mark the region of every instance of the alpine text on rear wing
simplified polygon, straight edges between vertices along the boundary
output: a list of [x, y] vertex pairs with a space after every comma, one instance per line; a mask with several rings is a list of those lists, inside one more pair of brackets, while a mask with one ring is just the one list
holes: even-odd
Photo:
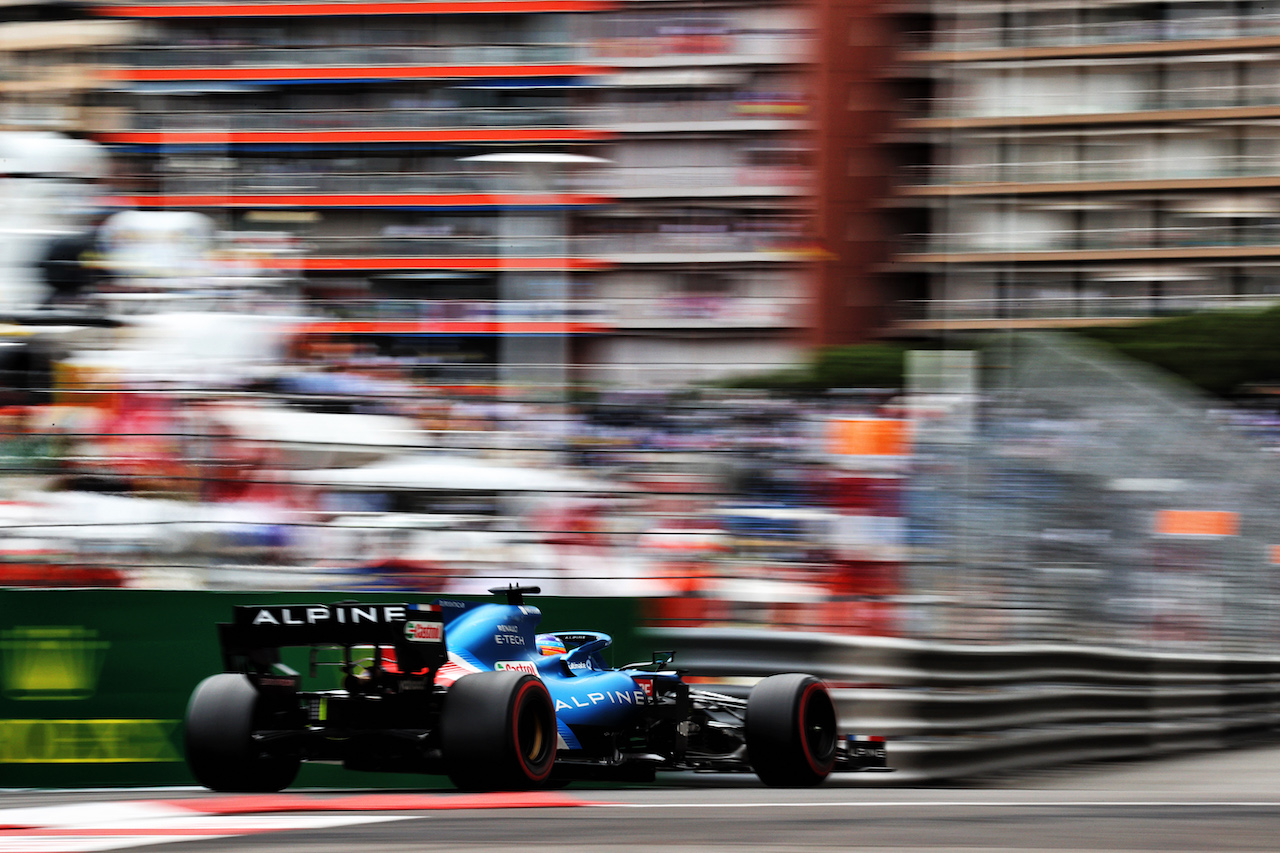
[[443, 618], [440, 606], [399, 603], [374, 603], [343, 602], [335, 604], [234, 606], [233, 622], [218, 625], [223, 655], [228, 669], [263, 668], [279, 661], [278, 650], [283, 647], [306, 646], [348, 646], [365, 645], [394, 647], [396, 657], [405, 673], [437, 668], [446, 659]]

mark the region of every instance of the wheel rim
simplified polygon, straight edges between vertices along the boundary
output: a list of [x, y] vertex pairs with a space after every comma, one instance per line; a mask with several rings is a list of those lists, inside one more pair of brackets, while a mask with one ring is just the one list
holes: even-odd
[[801, 726], [804, 749], [811, 765], [815, 771], [827, 770], [834, 758], [837, 737], [834, 707], [825, 691], [818, 685], [812, 685], [806, 692], [802, 703]]
[[534, 765], [538, 764], [544, 753], [546, 737], [543, 722], [536, 710], [527, 712], [520, 728], [520, 742], [523, 753], [527, 761]]
[[515, 723], [515, 750], [528, 776], [535, 778], [549, 773], [553, 757], [554, 739], [551, 733], [551, 725], [546, 718], [543, 705], [536, 697], [540, 684], [530, 683], [521, 691], [517, 704]]

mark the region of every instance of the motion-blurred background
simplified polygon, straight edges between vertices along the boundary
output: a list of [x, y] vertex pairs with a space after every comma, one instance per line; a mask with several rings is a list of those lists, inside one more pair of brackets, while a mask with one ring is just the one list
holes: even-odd
[[653, 625], [769, 625], [840, 633], [989, 642], [1080, 640], [1167, 649], [1266, 650], [1276, 637], [1280, 525], [1272, 462], [1280, 424], [1268, 402], [1280, 369], [1272, 307], [1280, 291], [1280, 7], [1261, 0], [897, 0], [724, 0], [399, 0], [395, 2], [2, 2], [0, 6], [0, 378], [0, 585], [194, 589], [402, 590], [468, 594], [514, 579], [566, 596], [637, 596]]

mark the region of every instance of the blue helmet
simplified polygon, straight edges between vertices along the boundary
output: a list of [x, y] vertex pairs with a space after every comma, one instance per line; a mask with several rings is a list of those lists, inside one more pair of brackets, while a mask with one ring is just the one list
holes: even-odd
[[563, 654], [568, 651], [566, 644], [560, 638], [553, 634], [538, 634], [536, 640], [541, 654], [545, 656], [548, 655]]

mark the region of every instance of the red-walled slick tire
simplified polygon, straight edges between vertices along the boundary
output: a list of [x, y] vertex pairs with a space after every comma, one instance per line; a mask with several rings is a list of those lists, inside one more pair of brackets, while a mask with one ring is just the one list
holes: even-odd
[[745, 723], [745, 733], [749, 762], [760, 779], [769, 786], [794, 787], [814, 786], [821, 783], [831, 771], [835, 762], [838, 736], [836, 710], [827, 688], [821, 680], [811, 675], [793, 673], [768, 677], [757, 684], [749, 694]]
[[457, 680], [449, 689], [445, 697], [439, 724], [441, 749], [447, 776], [462, 790], [526, 790], [544, 786], [549, 780], [555, 758], [557, 742], [556, 718], [550, 694], [541, 680], [532, 675], [513, 671], [496, 671], [470, 674]]

